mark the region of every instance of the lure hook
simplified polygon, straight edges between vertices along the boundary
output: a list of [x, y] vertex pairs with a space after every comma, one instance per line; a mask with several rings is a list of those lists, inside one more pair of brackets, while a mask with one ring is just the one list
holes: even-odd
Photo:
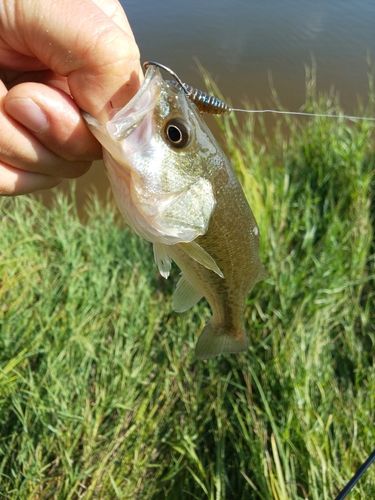
[[233, 110], [225, 102], [212, 95], [191, 86], [182, 82], [178, 75], [168, 67], [155, 61], [148, 61], [144, 62], [145, 69], [150, 65], [154, 65], [164, 70], [172, 75], [175, 81], [167, 81], [178, 88], [182, 88], [186, 95], [197, 107], [200, 112], [212, 114], [228, 114]]
[[172, 75], [189, 98], [190, 94], [186, 85], [185, 85], [175, 72], [168, 67], [160, 63], [153, 61], [145, 61], [143, 65], [145, 69], [150, 65], [153, 65], [158, 67], [164, 70]]
[[182, 81], [175, 72], [168, 67], [160, 63], [153, 61], [148, 61], [143, 64], [146, 69], [149, 65], [154, 65], [164, 70], [173, 76], [176, 81], [167, 80], [167, 82], [178, 88], [182, 89], [186, 95], [196, 106], [201, 113], [206, 113], [219, 115], [224, 114], [228, 114], [232, 112], [239, 112], [255, 114], [263, 113], [267, 113], [304, 116], [313, 117], [320, 117], [355, 120], [375, 122], [375, 117], [366, 117], [347, 115], [341, 115], [322, 113], [313, 113], [297, 111], [290, 111], [266, 109], [267, 110], [259, 109], [257, 110], [251, 109], [231, 108], [223, 101], [214, 96], [182, 82]]

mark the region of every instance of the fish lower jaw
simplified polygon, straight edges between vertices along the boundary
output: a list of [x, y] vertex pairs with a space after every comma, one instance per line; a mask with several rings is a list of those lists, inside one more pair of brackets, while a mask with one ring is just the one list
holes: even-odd
[[243, 328], [239, 331], [231, 331], [230, 329], [216, 325], [212, 319], [204, 328], [197, 342], [195, 353], [195, 358], [201, 360], [214, 358], [222, 354], [237, 353], [246, 351], [248, 344], [245, 329]]

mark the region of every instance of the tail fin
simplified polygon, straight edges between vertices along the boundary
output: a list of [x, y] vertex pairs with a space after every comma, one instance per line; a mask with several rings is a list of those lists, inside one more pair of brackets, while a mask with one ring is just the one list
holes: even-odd
[[244, 327], [236, 336], [235, 332], [230, 332], [223, 328], [216, 328], [212, 325], [212, 319], [204, 328], [198, 340], [195, 351], [195, 355], [196, 359], [210, 359], [225, 353], [236, 353], [244, 351], [247, 349], [247, 340]]

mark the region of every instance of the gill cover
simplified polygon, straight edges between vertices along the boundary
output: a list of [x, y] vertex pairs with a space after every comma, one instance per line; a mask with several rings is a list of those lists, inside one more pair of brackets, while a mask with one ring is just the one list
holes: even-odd
[[156, 66], [148, 66], [143, 84], [137, 94], [124, 108], [117, 110], [106, 124], [102, 124], [87, 114], [83, 114], [90, 129], [102, 145], [105, 166], [116, 201], [123, 216], [137, 234], [150, 242], [167, 245], [190, 242], [207, 231], [210, 218], [216, 203], [207, 167], [208, 157], [213, 154], [210, 138], [205, 133], [201, 118], [193, 105], [188, 100], [183, 91], [165, 82]]

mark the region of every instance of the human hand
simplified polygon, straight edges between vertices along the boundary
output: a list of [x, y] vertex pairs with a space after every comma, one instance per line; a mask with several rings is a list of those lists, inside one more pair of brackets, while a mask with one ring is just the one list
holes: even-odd
[[0, 0], [0, 195], [17, 195], [53, 187], [66, 178], [78, 177], [87, 171], [93, 160], [101, 158], [101, 147], [91, 134], [81, 116], [80, 108], [101, 121], [108, 120], [111, 109], [123, 107], [139, 89], [143, 76], [139, 59], [139, 52], [125, 14], [118, 0]]

